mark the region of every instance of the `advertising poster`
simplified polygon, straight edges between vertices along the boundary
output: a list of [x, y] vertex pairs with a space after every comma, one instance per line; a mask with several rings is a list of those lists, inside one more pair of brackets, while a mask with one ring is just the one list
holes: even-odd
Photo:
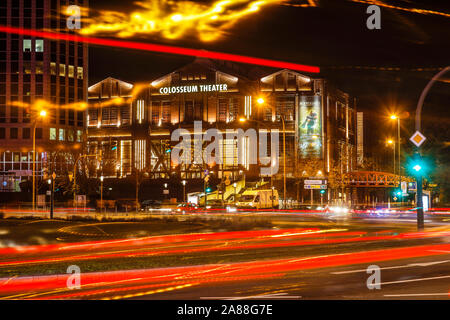
[[299, 150], [302, 158], [321, 158], [322, 154], [322, 127], [321, 100], [321, 96], [301, 96], [299, 102]]

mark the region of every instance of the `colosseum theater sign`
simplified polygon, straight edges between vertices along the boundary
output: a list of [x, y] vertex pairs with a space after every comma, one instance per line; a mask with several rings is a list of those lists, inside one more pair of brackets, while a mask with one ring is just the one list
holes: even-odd
[[227, 84], [208, 84], [206, 85], [197, 85], [181, 86], [177, 86], [161, 87], [158, 91], [162, 94], [167, 94], [186, 93], [207, 92], [223, 91], [227, 91]]

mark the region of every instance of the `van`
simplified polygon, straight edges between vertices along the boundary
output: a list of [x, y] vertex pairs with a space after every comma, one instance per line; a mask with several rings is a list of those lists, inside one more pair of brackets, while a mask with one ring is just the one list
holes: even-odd
[[279, 202], [279, 197], [277, 189], [269, 189], [265, 190], [246, 190], [240, 197], [236, 203], [237, 208], [248, 208], [261, 209], [274, 208], [278, 208]]

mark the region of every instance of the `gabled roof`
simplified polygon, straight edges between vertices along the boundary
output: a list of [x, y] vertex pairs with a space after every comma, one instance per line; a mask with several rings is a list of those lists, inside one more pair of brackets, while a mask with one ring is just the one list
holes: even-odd
[[135, 86], [132, 84], [112, 77], [108, 77], [88, 87], [88, 92], [91, 92], [91, 90], [95, 90], [94, 91], [103, 83], [110, 84], [113, 82], [118, 82], [121, 87], [125, 87], [124, 88], [129, 90], [133, 88]]
[[89, 96], [98, 97], [102, 97], [121, 96], [125, 96], [130, 94], [134, 86], [133, 84], [111, 77], [107, 77], [101, 81], [96, 83], [88, 88], [88, 92]]
[[289, 73], [294, 74], [305, 79], [307, 81], [311, 80], [311, 78], [296, 71], [291, 70], [287, 69], [283, 69], [281, 70], [267, 74], [260, 79], [262, 82], [265, 79], [276, 76], [276, 75], [284, 73]]

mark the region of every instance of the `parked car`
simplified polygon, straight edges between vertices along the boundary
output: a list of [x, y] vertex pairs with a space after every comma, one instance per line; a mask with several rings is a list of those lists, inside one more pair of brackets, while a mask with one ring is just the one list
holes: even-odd
[[220, 199], [210, 199], [212, 200], [207, 200], [207, 203], [206, 208], [209, 209], [226, 209], [227, 205], [226, 205], [225, 201], [224, 201]]
[[152, 200], [152, 199], [150, 200], [144, 200], [141, 204], [141, 211], [150, 211], [154, 209], [160, 209], [161, 207], [161, 201], [157, 200]]

